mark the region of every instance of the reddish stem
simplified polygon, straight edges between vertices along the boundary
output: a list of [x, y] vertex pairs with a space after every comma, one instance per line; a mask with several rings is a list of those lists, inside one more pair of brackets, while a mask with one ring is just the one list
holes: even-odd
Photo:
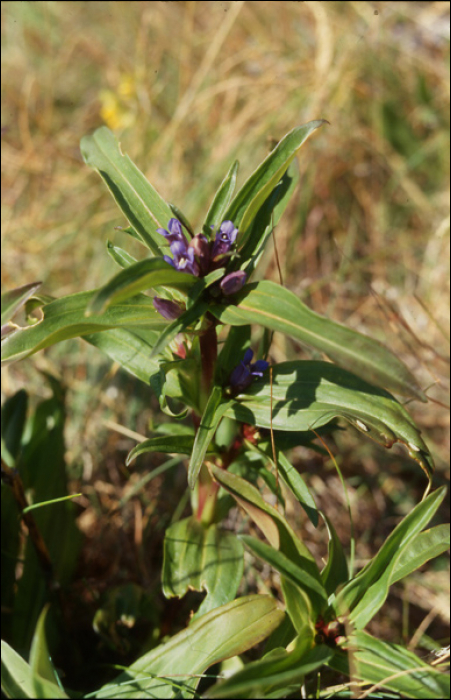
[[210, 394], [213, 381], [215, 368], [217, 357], [217, 335], [214, 321], [209, 319], [207, 315], [208, 325], [204, 332], [200, 336], [200, 348], [202, 368], [202, 378], [203, 388], [207, 396]]

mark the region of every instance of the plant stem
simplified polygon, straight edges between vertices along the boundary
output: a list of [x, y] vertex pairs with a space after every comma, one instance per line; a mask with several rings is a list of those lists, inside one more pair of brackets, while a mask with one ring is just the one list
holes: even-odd
[[[207, 402], [212, 389], [217, 357], [217, 343], [216, 322], [207, 313], [207, 326], [200, 336], [201, 371], [201, 406], [203, 410]], [[194, 509], [197, 519], [207, 525], [213, 522], [218, 486], [211, 478], [204, 464], [200, 472], [196, 488], [197, 496]], [[200, 420], [194, 419], [195, 426], [197, 431], [199, 426]]]
[[217, 357], [217, 336], [215, 322], [207, 313], [207, 320], [208, 324], [205, 330], [200, 336], [200, 348], [202, 368], [202, 393], [204, 397], [208, 398], [212, 387]]

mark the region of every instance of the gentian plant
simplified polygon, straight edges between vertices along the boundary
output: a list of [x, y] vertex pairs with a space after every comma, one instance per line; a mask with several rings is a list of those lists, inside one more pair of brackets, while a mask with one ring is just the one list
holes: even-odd
[[[186, 455], [192, 515], [169, 526], [165, 535], [162, 585], [165, 596], [183, 596], [189, 588], [207, 593], [186, 630], [145, 654], [94, 695], [98, 697], [190, 697], [196, 694], [200, 676], [210, 667], [267, 639], [262, 656], [206, 689], [206, 697], [284, 697], [295, 693], [325, 665], [360, 682], [384, 686], [393, 696], [446, 698], [447, 677], [402, 646], [390, 645], [368, 634], [364, 628], [385, 602], [391, 585], [447, 548], [449, 540], [442, 526], [424, 530], [445, 496], [442, 488], [430, 493], [399, 523], [373, 559], [355, 574], [328, 514], [319, 512], [303, 478], [288, 460], [290, 447], [313, 444], [319, 432], [335, 431], [338, 421], [389, 448], [399, 441], [425, 472], [430, 487], [433, 468], [431, 455], [408, 411], [392, 393], [426, 402], [427, 398], [408, 368], [385, 347], [368, 337], [313, 312], [292, 291], [270, 280], [252, 281], [267, 244], [299, 180], [296, 156], [302, 144], [324, 121], [313, 121], [288, 133], [235, 194], [238, 163], [234, 163], [221, 184], [197, 233], [178, 208], [165, 202], [121, 149], [113, 134], [104, 126], [81, 141], [84, 162], [100, 174], [129, 223], [124, 233], [142, 242], [147, 255], [137, 262], [123, 249], [108, 243], [108, 252], [122, 269], [102, 288], [49, 301], [37, 295], [36, 283], [5, 294], [2, 307], [3, 361], [12, 362], [65, 339], [80, 336], [153, 389], [163, 410], [175, 419], [129, 452], [127, 465], [147, 451]], [[315, 528], [322, 517], [330, 537], [327, 565], [321, 566], [290, 525], [283, 512], [281, 494], [298, 500]], [[279, 572], [282, 601], [269, 594], [237, 595], [243, 575], [243, 556], [245, 548]], [[273, 332], [284, 334], [323, 354], [324, 360], [297, 360], [271, 364], [270, 339]], [[54, 678], [44, 677], [32, 651], [29, 666], [21, 659], [21, 677], [47, 693], [40, 697], [64, 697]], [[235, 502], [261, 530], [262, 538], [232, 533], [219, 524]], [[42, 319], [28, 327], [19, 328], [11, 320], [15, 310], [32, 299], [41, 309]], [[6, 644], [6, 693], [10, 692], [12, 676], [19, 685], [15, 652]], [[262, 497], [260, 477], [280, 502], [277, 508]]]

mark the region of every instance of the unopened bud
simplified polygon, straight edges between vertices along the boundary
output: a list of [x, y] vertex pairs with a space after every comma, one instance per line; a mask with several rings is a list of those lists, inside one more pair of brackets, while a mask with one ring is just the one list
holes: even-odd
[[227, 274], [222, 280], [219, 285], [223, 294], [227, 296], [234, 294], [240, 290], [244, 285], [246, 281], [247, 277], [246, 273], [243, 271], [238, 271]]
[[171, 300], [165, 299], [158, 297], [153, 297], [153, 304], [156, 310], [165, 318], [169, 320], [174, 320], [180, 317], [184, 310], [180, 305], [175, 302]]

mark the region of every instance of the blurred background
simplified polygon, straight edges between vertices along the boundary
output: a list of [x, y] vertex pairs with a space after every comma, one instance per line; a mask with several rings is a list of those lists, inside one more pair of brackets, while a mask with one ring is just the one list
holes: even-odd
[[[275, 233], [284, 283], [316, 311], [378, 338], [401, 356], [434, 402], [409, 406], [437, 462], [437, 485], [448, 480], [449, 426], [447, 404], [449, 321], [449, 2], [194, 2], [128, 2], [2, 2], [2, 290], [41, 279], [44, 293], [57, 297], [101, 285], [117, 270], [106, 252], [107, 239], [142, 258], [144, 249], [114, 228], [126, 223], [98, 176], [81, 162], [79, 138], [105, 123], [120, 139], [121, 145], [165, 199], [178, 205], [199, 231], [212, 196], [234, 158], [240, 160], [239, 183], [243, 183], [278, 140], [293, 127], [319, 117], [331, 122], [311, 137], [300, 153], [301, 185]], [[183, 466], [144, 485], [145, 475], [159, 460], [143, 458], [131, 472], [123, 464], [137, 437], [129, 431], [146, 436], [157, 418], [157, 405], [147, 388], [121, 373], [84, 342], [74, 339], [3, 370], [4, 398], [26, 386], [34, 403], [50, 394], [43, 371], [57, 377], [66, 390], [65, 461], [72, 489], [83, 491], [78, 522], [85, 537], [78, 572], [78, 594], [92, 610], [107, 585], [134, 582], [156, 590], [161, 562], [161, 538], [174, 513], [175, 489], [181, 514], [186, 503]], [[349, 431], [339, 436], [333, 450], [348, 482], [358, 539], [357, 562], [363, 563], [422, 494], [426, 479], [401, 447], [387, 452]], [[396, 641], [410, 637], [423, 625], [419, 637], [440, 639], [449, 620], [445, 558], [439, 559], [420, 575], [393, 590], [389, 611], [379, 615], [372, 630]], [[349, 540], [349, 522], [343, 493], [331, 460], [299, 450], [293, 458], [346, 544]], [[276, 335], [271, 353], [274, 361], [303, 356], [301, 348]], [[326, 537], [324, 527], [318, 535], [297, 511], [293, 520], [324, 556]], [[265, 277], [280, 280], [271, 245], [262, 264]], [[79, 583], [83, 577], [91, 583], [90, 593]]]

